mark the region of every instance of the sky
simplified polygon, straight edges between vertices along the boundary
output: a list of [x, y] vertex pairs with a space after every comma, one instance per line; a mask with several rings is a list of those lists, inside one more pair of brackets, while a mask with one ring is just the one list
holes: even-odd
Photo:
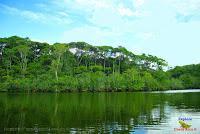
[[114, 47], [123, 46], [129, 50], [136, 54], [140, 54], [144, 53], [154, 55], [163, 58], [168, 62], [169, 66], [173, 66], [200, 63], [200, 0], [0, 0], [0, 37], [7, 37], [16, 35], [23, 37], [29, 37], [31, 40], [50, 43], [61, 42], [66, 43], [74, 41], [84, 41], [92, 45], [109, 45]]

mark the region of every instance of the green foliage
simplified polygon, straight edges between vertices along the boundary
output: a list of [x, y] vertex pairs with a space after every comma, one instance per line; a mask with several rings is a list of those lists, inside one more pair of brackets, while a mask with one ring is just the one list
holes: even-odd
[[90, 70], [94, 72], [101, 71], [103, 71], [103, 67], [101, 66], [96, 66], [98, 65], [94, 66], [90, 66], [89, 69]]
[[89, 91], [93, 92], [98, 91], [140, 91], [163, 90], [175, 89], [192, 88], [200, 88], [200, 65], [190, 65], [182, 67], [177, 67], [166, 72], [162, 69], [167, 66], [167, 62], [164, 60], [155, 56], [143, 54], [141, 55], [136, 55], [125, 48], [121, 46], [114, 48], [110, 46], [93, 46], [83, 42], [74, 42], [66, 44], [56, 43], [52, 45], [45, 43], [36, 42], [32, 41], [28, 38], [22, 38], [15, 36], [7, 38], [0, 38], [0, 91], [25, 92], [62, 92]]
[[124, 82], [124, 78], [121, 74], [117, 73], [116, 73], [109, 75], [109, 77], [107, 79], [107, 81], [106, 86], [109, 91], [121, 91], [125, 89], [126, 88], [125, 85], [127, 83]]
[[193, 65], [188, 65], [180, 67], [179, 66], [174, 68], [174, 69], [169, 70], [168, 72], [171, 76], [172, 77], [178, 79], [182, 84], [184, 88], [189, 88], [187, 89], [192, 88], [190, 89], [196, 88], [200, 88], [200, 64], [195, 64], [197, 65], [191, 64]]
[[186, 88], [183, 84], [183, 82], [182, 81], [178, 79], [172, 78], [171, 81], [171, 85], [170, 89], [182, 89]]
[[159, 85], [159, 84], [155, 78], [151, 75], [152, 74], [148, 72], [144, 72], [143, 75], [142, 79], [144, 80], [144, 90], [157, 90]]
[[126, 82], [126, 88], [130, 91], [138, 90], [142, 90], [144, 86], [144, 82], [143, 79], [142, 79], [139, 71], [133, 68], [132, 69], [128, 69], [123, 75]]

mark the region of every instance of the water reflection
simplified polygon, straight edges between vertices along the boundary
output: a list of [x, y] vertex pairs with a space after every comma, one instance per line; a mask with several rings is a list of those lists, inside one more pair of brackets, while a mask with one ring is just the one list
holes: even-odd
[[[200, 128], [197, 127], [200, 122], [200, 99], [199, 101], [200, 92], [191, 93], [171, 93], [167, 94], [159, 93], [102, 93], [62, 94], [14, 94], [0, 94], [0, 115], [1, 121], [0, 126], [1, 132], [10, 131], [9, 128], [18, 128], [18, 131], [26, 133], [28, 131], [41, 132], [72, 133], [124, 133], [174, 133], [174, 128], [181, 126], [177, 122], [178, 117], [182, 115], [192, 117], [192, 127]], [[194, 132], [198, 133], [199, 131]]]

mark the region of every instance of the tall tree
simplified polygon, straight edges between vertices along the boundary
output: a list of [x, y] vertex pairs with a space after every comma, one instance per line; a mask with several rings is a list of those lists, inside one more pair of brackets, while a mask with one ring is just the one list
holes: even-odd
[[54, 60], [52, 62], [52, 69], [54, 70], [56, 81], [58, 81], [58, 71], [61, 69], [62, 65], [61, 59], [63, 55], [66, 51], [67, 50], [67, 46], [62, 44], [54, 44], [53, 48], [54, 50], [53, 49], [53, 54]]
[[20, 64], [21, 72], [24, 78], [27, 68], [28, 58], [27, 58], [30, 48], [29, 46], [25, 45], [20, 45], [14, 48], [18, 51], [20, 58]]

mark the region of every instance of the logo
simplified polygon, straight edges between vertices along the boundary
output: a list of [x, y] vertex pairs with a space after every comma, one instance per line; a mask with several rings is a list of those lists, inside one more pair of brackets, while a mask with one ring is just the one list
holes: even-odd
[[185, 122], [181, 120], [179, 120], [179, 125], [180, 123], [181, 127], [187, 129], [191, 127], [191, 125], [190, 125]]
[[192, 118], [190, 117], [179, 117], [178, 119], [178, 123], [180, 126], [180, 128], [174, 128], [174, 131], [197, 131], [197, 128], [192, 128]]

